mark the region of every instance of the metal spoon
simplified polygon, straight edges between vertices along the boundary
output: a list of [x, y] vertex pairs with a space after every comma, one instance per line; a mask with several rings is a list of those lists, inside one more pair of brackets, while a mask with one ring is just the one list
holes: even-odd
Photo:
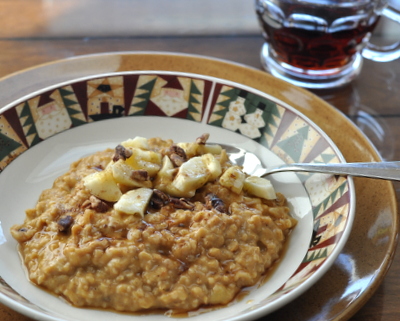
[[389, 180], [400, 181], [400, 161], [384, 162], [348, 163], [327, 164], [317, 163], [298, 163], [286, 164], [271, 168], [265, 169], [256, 155], [241, 148], [224, 144], [218, 144], [227, 151], [230, 161], [235, 164], [242, 166], [244, 170], [247, 174], [262, 177], [275, 173], [291, 171], [292, 172], [314, 172], [339, 175], [347, 175], [361, 177], [373, 178]]

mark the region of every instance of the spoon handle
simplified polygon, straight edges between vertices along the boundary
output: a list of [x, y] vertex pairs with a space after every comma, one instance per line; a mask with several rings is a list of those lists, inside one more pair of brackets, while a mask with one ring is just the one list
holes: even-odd
[[268, 170], [260, 176], [264, 176], [279, 172], [287, 171], [298, 172], [311, 172], [326, 173], [340, 175], [346, 175], [382, 179], [400, 181], [400, 161], [394, 161], [392, 162], [360, 163], [356, 163], [320, 164], [316, 163], [308, 164], [297, 163], [291, 164], [287, 164]]

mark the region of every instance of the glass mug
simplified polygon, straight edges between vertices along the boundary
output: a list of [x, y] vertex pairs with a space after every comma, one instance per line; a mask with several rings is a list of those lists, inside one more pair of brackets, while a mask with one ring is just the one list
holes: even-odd
[[369, 43], [371, 33], [377, 24], [381, 15], [385, 15], [400, 23], [400, 14], [394, 9], [388, 7], [387, 0], [255, 0], [256, 13], [266, 41], [261, 51], [261, 60], [265, 69], [275, 76], [302, 87], [317, 89], [338, 87], [351, 82], [361, 71], [363, 57], [377, 61], [390, 61], [400, 57], [400, 42], [390, 46], [380, 48]]

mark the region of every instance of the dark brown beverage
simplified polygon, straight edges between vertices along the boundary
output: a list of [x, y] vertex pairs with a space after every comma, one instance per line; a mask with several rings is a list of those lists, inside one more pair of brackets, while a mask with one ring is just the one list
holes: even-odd
[[256, 10], [260, 24], [269, 47], [271, 58], [278, 62], [290, 65], [292, 69], [297, 68], [317, 71], [344, 67], [352, 62], [355, 54], [360, 52], [369, 40], [369, 36], [379, 20], [379, 12], [384, 4], [384, 0], [369, 1], [365, 0], [301, 0], [257, 0], [256, 5]]
[[369, 43], [370, 37], [382, 14], [398, 22], [398, 16], [397, 11], [389, 6], [388, 0], [255, 0], [255, 7], [265, 41], [261, 49], [261, 62], [264, 69], [274, 76], [301, 87], [316, 89], [336, 88], [348, 84], [360, 74], [364, 58], [376, 61], [391, 61], [400, 57], [400, 44], [396, 43], [391, 46], [380, 47]]
[[326, 31], [310, 30], [292, 27], [285, 27], [277, 28], [270, 25], [261, 19], [261, 22], [266, 40], [270, 44], [272, 55], [277, 59], [294, 67], [303, 69], [314, 70], [322, 70], [342, 67], [350, 63], [354, 55], [360, 51], [359, 47], [364, 45], [364, 41], [369, 38], [368, 35], [375, 27], [378, 21], [378, 18], [369, 25], [359, 24], [356, 28], [343, 30], [331, 33]]

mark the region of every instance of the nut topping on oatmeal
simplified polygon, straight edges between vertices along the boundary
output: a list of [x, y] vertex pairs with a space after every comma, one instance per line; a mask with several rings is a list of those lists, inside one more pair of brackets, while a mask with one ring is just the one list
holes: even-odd
[[175, 167], [180, 167], [183, 163], [187, 161], [187, 156], [183, 148], [180, 147], [176, 145], [172, 145], [170, 149], [168, 151], [168, 155]]
[[96, 211], [97, 212], [103, 213], [108, 211], [109, 209], [109, 207], [107, 203], [101, 200], [93, 195], [91, 195], [89, 199], [83, 202], [82, 207], [83, 208], [90, 208]]
[[172, 197], [170, 199], [170, 203], [177, 209], [188, 209], [192, 210], [194, 207], [195, 206], [194, 203], [193, 203], [188, 200], [184, 198], [180, 198]]
[[209, 137], [209, 135], [210, 134], [207, 133], [203, 134], [197, 138], [195, 142], [198, 144], [203, 145], [205, 145]]
[[74, 219], [69, 215], [66, 216], [58, 220], [57, 225], [58, 223], [58, 228], [60, 232], [67, 233], [70, 229], [74, 222]]
[[147, 171], [143, 170], [133, 170], [131, 173], [130, 177], [134, 180], [141, 181], [145, 181], [149, 180], [149, 175]]
[[161, 309], [185, 311], [195, 310], [203, 306], [229, 304], [242, 288], [256, 285], [261, 277], [280, 257], [288, 236], [297, 221], [290, 216], [285, 197], [276, 191], [268, 180], [246, 175], [241, 167], [232, 165], [220, 145], [206, 143], [210, 135], [204, 134], [191, 143], [175, 143], [169, 139], [136, 137], [122, 142], [114, 149], [108, 149], [83, 158], [71, 164], [69, 171], [55, 180], [52, 188], [43, 191], [35, 207], [27, 210], [24, 223], [13, 226], [10, 233], [20, 243], [19, 247], [30, 281], [79, 307], [103, 308], [129, 312]]
[[132, 156], [132, 151], [128, 149], [121, 145], [117, 145], [115, 149], [115, 153], [113, 157], [113, 161], [115, 162], [121, 159], [124, 160]]
[[168, 204], [170, 201], [170, 200], [169, 196], [165, 193], [157, 189], [153, 189], [153, 193], [151, 198], [150, 201], [150, 206], [155, 209], [160, 209], [164, 206]]

